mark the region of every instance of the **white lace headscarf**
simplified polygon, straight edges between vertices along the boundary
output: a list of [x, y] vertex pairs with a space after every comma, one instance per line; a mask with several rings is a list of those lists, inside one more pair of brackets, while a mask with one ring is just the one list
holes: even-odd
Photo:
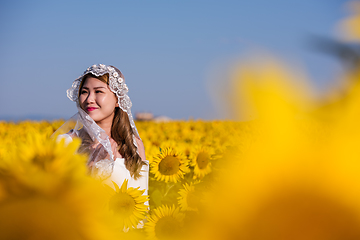
[[128, 95], [128, 88], [123, 78], [120, 77], [120, 71], [116, 68], [112, 66], [108, 66], [103, 64], [99, 64], [97, 65], [93, 65], [85, 70], [84, 73], [73, 82], [72, 87], [67, 90], [67, 95], [70, 100], [76, 102], [78, 106], [79, 104], [78, 96], [79, 90], [80, 85], [83, 80], [84, 76], [90, 73], [98, 77], [99, 77], [105, 74], [109, 74], [109, 86], [111, 90], [117, 97], [119, 106], [123, 111], [127, 113], [129, 118], [130, 124], [136, 136], [140, 138], [134, 122], [133, 117], [131, 111], [132, 103]]
[[92, 162], [91, 172], [95, 176], [103, 179], [110, 176], [112, 172], [114, 164], [114, 155], [111, 146], [110, 139], [103, 129], [99, 127], [96, 123], [80, 106], [79, 100], [78, 98], [80, 85], [86, 75], [89, 74], [99, 77], [105, 74], [109, 74], [109, 89], [117, 96], [119, 108], [127, 113], [134, 135], [133, 136], [133, 141], [136, 148], [135, 135], [140, 139], [140, 137], [136, 128], [131, 111], [132, 103], [128, 95], [128, 88], [123, 78], [121, 78], [121, 72], [115, 67], [102, 64], [97, 65], [93, 65], [85, 70], [84, 73], [73, 82], [72, 87], [67, 90], [67, 97], [71, 100], [77, 103], [78, 113], [72, 117], [73, 122], [77, 122], [74, 128], [76, 134], [78, 134], [78, 130], [82, 128], [88, 133], [93, 143], [100, 143], [91, 153], [89, 157], [89, 162]]

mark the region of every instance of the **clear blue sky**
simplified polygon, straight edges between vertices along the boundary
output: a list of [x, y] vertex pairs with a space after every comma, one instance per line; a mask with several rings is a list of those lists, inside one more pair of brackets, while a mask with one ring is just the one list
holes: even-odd
[[323, 86], [332, 79], [338, 66], [336, 59], [309, 48], [308, 43], [311, 36], [316, 35], [327, 37], [335, 37], [334, 28], [336, 23], [348, 14], [344, 6], [344, 1], [334, 0], [216, 0], [160, 0], [76, 1], [72, 0], [52, 1], [14, 1], [0, 2], [0, 82], [0, 119], [32, 117], [39, 116], [50, 119], [62, 117], [69, 118], [76, 112], [75, 104], [66, 97], [66, 91], [75, 79], [89, 66], [96, 63], [102, 63], [116, 66], [124, 73], [133, 105], [132, 112], [149, 111], [157, 116], [164, 115], [174, 119], [185, 119], [192, 118], [214, 119], [223, 118], [216, 109], [207, 87], [210, 76], [214, 69], [259, 48], [265, 49], [286, 61], [301, 63], [319, 86]]

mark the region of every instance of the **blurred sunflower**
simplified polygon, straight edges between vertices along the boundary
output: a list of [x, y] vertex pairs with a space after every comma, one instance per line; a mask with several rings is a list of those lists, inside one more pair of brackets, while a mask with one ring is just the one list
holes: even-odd
[[[86, 175], [86, 168], [84, 164], [86, 157], [74, 153], [79, 143], [75, 141], [67, 146], [48, 139], [43, 133], [28, 131], [22, 137], [28, 140], [26, 145], [21, 142], [14, 145], [12, 149], [2, 157], [0, 167], [0, 239], [94, 239], [118, 239], [118, 233], [114, 230], [112, 217], [100, 207], [106, 204], [105, 193], [100, 183]], [[13, 142], [18, 142], [17, 138], [13, 138]]]
[[164, 240], [181, 239], [184, 233], [182, 228], [183, 224], [183, 220], [186, 214], [180, 213], [180, 208], [175, 208], [175, 206], [169, 207], [164, 205], [153, 210], [148, 220], [149, 220], [145, 225], [145, 229], [150, 239], [159, 240]]
[[352, 1], [347, 4], [348, 9], [352, 12], [351, 16], [348, 17], [341, 22], [340, 23], [340, 30], [344, 39], [345, 40], [353, 42], [359, 42], [360, 38], [360, 5], [359, 1]]
[[23, 186], [47, 194], [52, 194], [56, 192], [65, 185], [76, 184], [84, 179], [88, 178], [86, 166], [86, 157], [75, 153], [80, 143], [76, 138], [71, 144], [65, 145], [63, 141], [58, 143], [54, 140], [50, 140], [45, 135], [38, 132], [32, 132], [31, 127], [24, 137], [25, 141], [19, 141], [18, 144], [11, 144], [14, 146], [7, 148], [10, 150], [1, 158], [0, 168], [3, 172], [12, 177]]
[[211, 164], [211, 158], [214, 153], [214, 149], [207, 147], [199, 147], [194, 149], [194, 151], [190, 154], [190, 158], [191, 160], [190, 165], [194, 167], [194, 178], [202, 178], [206, 175], [212, 171]]
[[[109, 200], [109, 207], [110, 211], [114, 213], [114, 215], [118, 218], [120, 227], [126, 230], [128, 229], [137, 228], [141, 220], [145, 219], [145, 215], [147, 211], [148, 207], [145, 203], [148, 201], [148, 196], [143, 194], [145, 190], [139, 190], [139, 188], [132, 188], [134, 187], [127, 188], [128, 181], [127, 179], [122, 183], [121, 189], [114, 181], [113, 183], [115, 187], [116, 191], [112, 195]], [[110, 187], [106, 186], [107, 187], [113, 191]]]
[[199, 198], [198, 194], [196, 194], [194, 184], [193, 186], [193, 183], [187, 184], [186, 182], [183, 186], [184, 188], [179, 191], [180, 196], [178, 199], [178, 203], [182, 211], [196, 211], [198, 210]]
[[[348, 96], [348, 101], [339, 108], [322, 110], [337, 117], [331, 121], [318, 119], [309, 113], [311, 98], [311, 94], [288, 81], [288, 86], [282, 82], [296, 77], [285, 77], [284, 70], [270, 62], [263, 68], [253, 67], [240, 68], [239, 75], [235, 75], [233, 81], [242, 83], [233, 93], [236, 100], [234, 110], [240, 112], [245, 108], [258, 114], [253, 138], [248, 138], [246, 133], [236, 144], [242, 153], [240, 158], [233, 155], [227, 155], [225, 161], [232, 162], [215, 186], [211, 196], [207, 200], [207, 219], [202, 222], [196, 237], [210, 239], [241, 239], [245, 240], [296, 239], [318, 240], [339, 239], [360, 239], [360, 203], [358, 178], [360, 171], [360, 153], [358, 149], [360, 142], [360, 130], [358, 122], [360, 121], [360, 85], [353, 89]], [[241, 91], [244, 91], [244, 99], [236, 99]], [[237, 203], [229, 205], [229, 199]]]
[[155, 179], [159, 181], [172, 182], [178, 182], [182, 177], [183, 179], [184, 174], [188, 172], [188, 162], [181, 154], [170, 148], [165, 148], [161, 153], [154, 157], [151, 167], [150, 172], [155, 174]]

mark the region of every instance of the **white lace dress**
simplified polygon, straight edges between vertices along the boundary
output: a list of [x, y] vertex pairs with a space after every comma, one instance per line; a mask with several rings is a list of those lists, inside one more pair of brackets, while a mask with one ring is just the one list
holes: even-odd
[[[146, 191], [142, 194], [144, 195], [148, 195], [148, 190], [149, 168], [149, 163], [147, 160], [145, 161], [147, 164], [142, 166], [141, 173], [140, 171], [141, 177], [135, 180], [130, 174], [129, 170], [126, 167], [124, 162], [125, 158], [116, 158], [114, 163], [113, 170], [110, 176], [104, 180], [103, 179], [103, 183], [115, 189], [113, 182], [115, 182], [120, 188], [126, 178], [128, 181], [128, 188], [131, 187], [135, 188], [139, 187], [139, 190], [144, 190]], [[63, 138], [65, 139], [65, 143], [68, 144], [72, 141], [72, 137], [67, 134], [63, 134], [58, 136], [58, 140], [59, 140]]]
[[125, 158], [116, 158], [111, 176], [102, 182], [114, 188], [114, 186], [112, 182], [115, 182], [120, 188], [125, 179], [129, 180], [128, 181], [128, 188], [131, 187], [135, 188], [139, 187], [140, 190], [145, 190], [144, 195], [148, 195], [148, 174], [149, 172], [148, 161], [146, 161], [147, 165], [143, 165], [141, 171], [141, 176], [140, 178], [136, 180], [132, 177], [131, 176], [129, 171], [126, 167], [124, 162]]

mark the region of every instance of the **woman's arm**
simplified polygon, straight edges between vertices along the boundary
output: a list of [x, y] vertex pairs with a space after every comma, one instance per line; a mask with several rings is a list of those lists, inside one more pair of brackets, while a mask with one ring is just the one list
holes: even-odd
[[135, 139], [137, 146], [138, 151], [140, 156], [143, 161], [147, 160], [146, 159], [145, 155], [145, 151], [143, 143], [139, 138], [135, 136]]
[[69, 133], [58, 135], [57, 140], [59, 143], [61, 139], [65, 139], [65, 143], [66, 145], [73, 141], [73, 138], [77, 136], [74, 130], [73, 129], [68, 132]]

